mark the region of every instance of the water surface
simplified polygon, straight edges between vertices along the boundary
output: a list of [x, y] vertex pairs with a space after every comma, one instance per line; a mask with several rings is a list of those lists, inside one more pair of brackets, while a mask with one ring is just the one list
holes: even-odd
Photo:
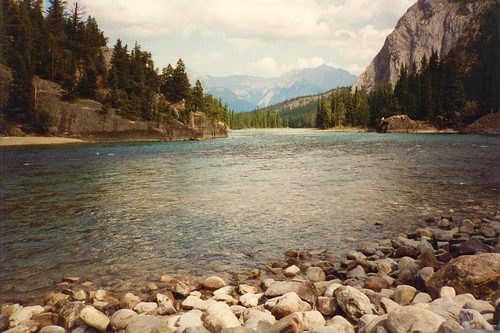
[[[454, 215], [493, 213], [498, 207], [500, 141], [498, 137], [450, 135], [390, 135], [370, 133], [338, 133], [307, 130], [269, 130], [265, 131], [235, 131], [226, 139], [197, 142], [74, 145], [42, 148], [6, 148], [1, 150], [0, 226], [1, 234], [0, 283], [2, 298], [9, 299], [40, 293], [53, 286], [62, 276], [75, 275], [91, 279], [95, 284], [121, 290], [139, 288], [145, 281], [157, 279], [160, 273], [177, 272], [200, 275], [225, 267], [232, 271], [265, 266], [270, 260], [279, 259], [284, 250], [326, 248], [332, 255], [352, 248], [358, 240], [378, 238], [408, 229], [426, 216], [454, 211]], [[374, 226], [375, 222], [383, 222], [384, 226]]]

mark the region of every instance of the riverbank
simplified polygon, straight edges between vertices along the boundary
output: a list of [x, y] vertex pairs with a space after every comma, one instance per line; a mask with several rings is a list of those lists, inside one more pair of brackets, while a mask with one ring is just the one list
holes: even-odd
[[0, 137], [0, 146], [6, 147], [7, 146], [20, 146], [35, 145], [33, 146], [42, 145], [54, 145], [76, 143], [85, 143], [86, 141], [79, 139], [63, 137], [53, 137], [31, 136], [26, 136], [22, 137], [14, 136], [10, 136], [6, 137]]
[[490, 218], [471, 217], [457, 222], [451, 215], [428, 219], [414, 232], [396, 235], [392, 238], [360, 243], [357, 251], [350, 251], [343, 260], [337, 261], [326, 250], [312, 251], [286, 250], [284, 259], [274, 262], [265, 270], [256, 269], [235, 274], [228, 280], [213, 275], [201, 281], [191, 277], [164, 275], [145, 286], [142, 298], [131, 293], [116, 295], [94, 287], [91, 281], [85, 281], [77, 277], [64, 277], [54, 292], [35, 304], [2, 304], [1, 329], [11, 328], [5, 332], [34, 332], [41, 328], [40, 333], [61, 332], [124, 332], [128, 333], [169, 332], [300, 332], [307, 331], [316, 333], [389, 332], [454, 332], [458, 329], [465, 328], [493, 330], [498, 323], [499, 313], [498, 283], [500, 276], [500, 250], [497, 238], [500, 232], [500, 219], [498, 215]]

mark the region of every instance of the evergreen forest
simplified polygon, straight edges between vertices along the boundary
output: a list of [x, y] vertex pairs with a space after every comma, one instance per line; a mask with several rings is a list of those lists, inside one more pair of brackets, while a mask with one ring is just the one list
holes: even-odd
[[[158, 120], [162, 117], [174, 118], [188, 125], [192, 112], [203, 112], [212, 120], [228, 123], [229, 109], [220, 100], [204, 92], [202, 85], [198, 80], [191, 88], [184, 62], [180, 58], [174, 66], [169, 65], [160, 71], [154, 64], [151, 53], [142, 49], [138, 43], [130, 47], [118, 39], [113, 47], [111, 59], [106, 62], [105, 53], [109, 41], [93, 16], [86, 14], [77, 1], [70, 6], [65, 0], [49, 0], [45, 11], [44, 0], [0, 0], [0, 37], [3, 46], [0, 50], [0, 63], [8, 67], [12, 74], [12, 83], [8, 94], [2, 94], [0, 99], [1, 121], [8, 120], [23, 124], [34, 131], [43, 132], [47, 126], [47, 114], [35, 109], [35, 92], [32, 82], [34, 76], [53, 81], [61, 85], [65, 91], [63, 98], [70, 101], [77, 98], [93, 99], [103, 103], [106, 110], [112, 108], [120, 115], [133, 120]], [[184, 103], [183, 112], [174, 112], [172, 105], [179, 102]]]

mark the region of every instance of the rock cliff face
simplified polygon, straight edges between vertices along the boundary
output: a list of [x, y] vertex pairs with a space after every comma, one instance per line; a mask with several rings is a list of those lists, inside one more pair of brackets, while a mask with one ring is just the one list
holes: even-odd
[[365, 86], [369, 90], [381, 83], [389, 82], [394, 86], [398, 78], [401, 64], [411, 64], [414, 60], [418, 65], [425, 54], [428, 58], [434, 48], [441, 57], [445, 56], [479, 15], [495, 1], [493, 0], [477, 0], [473, 1], [457, 0], [420, 0], [412, 6], [398, 22], [395, 29], [386, 39], [382, 48], [370, 64], [358, 79], [353, 88]]
[[89, 140], [132, 141], [142, 141], [146, 140], [163, 141], [190, 140], [227, 137], [227, 131], [224, 124], [211, 121], [202, 113], [197, 113], [192, 116], [191, 126], [187, 126], [176, 120], [166, 119], [159, 121], [132, 121], [117, 114], [112, 110], [106, 110], [101, 103], [91, 100], [80, 99], [72, 102], [62, 101], [61, 96], [62, 90], [58, 85], [52, 82], [35, 78], [33, 84], [36, 91], [36, 98], [35, 102], [38, 112], [46, 111], [50, 116], [50, 125], [49, 132], [54, 135], [82, 138]]

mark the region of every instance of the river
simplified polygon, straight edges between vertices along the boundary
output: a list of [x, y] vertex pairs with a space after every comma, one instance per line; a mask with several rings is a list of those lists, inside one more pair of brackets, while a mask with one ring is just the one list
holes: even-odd
[[37, 295], [53, 287], [63, 276], [74, 275], [93, 280], [94, 284], [119, 291], [134, 290], [165, 273], [204, 275], [214, 271], [232, 272], [267, 265], [271, 260], [280, 258], [286, 249], [326, 249], [333, 254], [341, 254], [362, 240], [379, 238], [409, 229], [429, 216], [452, 215], [457, 218], [470, 214], [487, 215], [498, 211], [500, 143], [499, 137], [468, 135], [342, 133], [307, 130], [249, 130], [231, 132], [229, 138], [197, 142], [101, 144], [81, 144], [36, 148], [22, 147], [1, 149], [0, 227], [1, 245], [0, 293], [3, 300]]

